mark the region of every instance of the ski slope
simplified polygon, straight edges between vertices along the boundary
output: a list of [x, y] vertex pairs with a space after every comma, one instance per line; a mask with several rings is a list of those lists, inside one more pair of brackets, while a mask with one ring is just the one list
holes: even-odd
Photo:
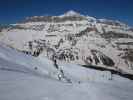
[[[0, 100], [89, 100], [100, 100], [98, 99], [105, 100], [132, 100], [133, 96], [132, 94], [133, 92], [133, 81], [130, 80], [116, 75], [111, 75], [111, 73], [109, 72], [100, 71], [89, 69], [83, 68], [78, 65], [64, 63], [60, 63], [59, 66], [64, 72], [64, 74], [67, 78], [71, 79], [72, 83], [63, 82], [58, 80], [58, 70], [54, 67], [53, 62], [45, 58], [41, 59], [42, 58], [35, 58], [31, 56], [26, 55], [11, 48], [0, 44]], [[37, 67], [37, 69], [34, 68]]]

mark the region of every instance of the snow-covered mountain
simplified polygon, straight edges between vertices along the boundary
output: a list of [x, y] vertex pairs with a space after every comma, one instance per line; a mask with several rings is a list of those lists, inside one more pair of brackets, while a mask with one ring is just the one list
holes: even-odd
[[[60, 75], [60, 71], [56, 69], [56, 68], [53, 63], [53, 62], [44, 57], [42, 59], [42, 56], [36, 57], [24, 54], [21, 52], [9, 47], [2, 44], [0, 44], [0, 100], [69, 100], [88, 100], [88, 98], [91, 100], [99, 100], [99, 98], [103, 100], [107, 99], [110, 100], [132, 100], [133, 96], [132, 94], [133, 90], [133, 85], [132, 83], [133, 81], [110, 73], [109, 71], [101, 71], [90, 69], [84, 68], [78, 65], [72, 64], [63, 63], [58, 65], [63, 71], [65, 77], [63, 77], [59, 82], [58, 76]], [[67, 77], [70, 81], [64, 81]]]
[[58, 63], [62, 62], [73, 63], [83, 65], [93, 65], [99, 67], [103, 67], [111, 69], [115, 69], [115, 70], [128, 73], [133, 74], [133, 32], [132, 28], [125, 24], [119, 21], [115, 21], [106, 19], [99, 19], [86, 15], [82, 15], [76, 12], [72, 11], [69, 11], [65, 13], [65, 14], [57, 16], [38, 16], [28, 17], [24, 20], [19, 23], [10, 25], [9, 27], [3, 28], [2, 29], [0, 33], [0, 41], [5, 44], [17, 49], [27, 54], [32, 55], [36, 57], [47, 57], [52, 60], [57, 58]]

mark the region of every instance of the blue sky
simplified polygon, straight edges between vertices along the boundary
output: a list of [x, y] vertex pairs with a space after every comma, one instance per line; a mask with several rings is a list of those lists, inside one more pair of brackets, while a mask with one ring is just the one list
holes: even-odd
[[15, 23], [22, 20], [23, 19], [28, 16], [33, 16], [38, 15], [36, 16], [43, 15], [59, 15], [69, 10], [74, 10], [80, 13], [98, 18], [105, 18], [110, 19], [119, 20], [133, 26], [133, 0], [0, 0], [0, 24], [13, 23]]

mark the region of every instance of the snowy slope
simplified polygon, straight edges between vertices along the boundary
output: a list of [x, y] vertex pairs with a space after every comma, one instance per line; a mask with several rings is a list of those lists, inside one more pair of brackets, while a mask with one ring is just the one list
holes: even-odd
[[52, 60], [54, 56], [58, 61], [71, 63], [83, 65], [90, 65], [99, 66], [124, 72], [128, 73], [133, 74], [133, 33], [132, 28], [125, 24], [119, 21], [116, 21], [104, 19], [98, 19], [88, 16], [82, 15], [76, 12], [72, 11], [68, 11], [68, 12], [62, 15], [56, 16], [35, 16], [26, 18], [25, 20], [20, 23], [14, 24], [7, 28], [4, 28], [0, 34], [0, 41], [27, 54], [28, 54], [32, 55], [36, 57], [43, 56], [48, 58]]
[[[49, 74], [52, 73], [56, 73], [55, 67], [53, 66], [52, 62], [46, 59], [46, 58], [42, 60], [43, 59], [33, 57], [19, 52], [11, 48], [6, 46], [0, 45], [0, 100], [89, 100], [99, 100], [99, 98], [103, 100], [107, 100], [105, 99], [112, 100], [132, 100], [133, 96], [132, 94], [133, 90], [133, 82], [130, 80], [121, 77], [116, 75], [111, 75], [112, 79], [110, 81], [110, 73], [108, 72], [102, 72], [94, 70], [90, 70], [73, 64], [60, 64], [60, 66], [63, 70], [65, 75], [73, 81], [72, 83], [68, 83], [59, 81], [55, 77], [51, 76], [57, 74]], [[34, 66], [37, 66], [37, 70], [34, 69]], [[87, 79], [83, 77], [88, 77], [88, 79]], [[80, 83], [78, 82], [76, 81], [80, 81]]]
[[99, 100], [99, 98], [103, 100], [132, 100], [133, 96], [132, 94], [133, 90], [133, 86], [132, 82], [110, 83], [97, 83], [93, 82], [78, 84], [72, 84], [74, 85], [69, 84], [61, 83], [57, 81], [52, 80], [48, 78], [42, 78], [33, 76], [26, 74], [16, 72], [6, 71], [1, 71], [0, 69], [0, 100], [89, 100]]
[[[19, 72], [26, 73], [37, 76], [46, 77], [50, 77], [58, 80], [58, 74], [60, 74], [58, 69], [54, 66], [53, 62], [44, 57], [42, 59], [41, 57], [37, 58], [33, 57], [29, 55], [24, 54], [15, 50], [11, 48], [6, 46], [0, 45], [0, 69], [3, 70]], [[64, 75], [68, 78], [73, 82], [87, 82], [91, 80], [92, 81], [103, 81], [101, 82], [107, 81], [112, 79], [112, 76], [110, 72], [104, 71], [103, 72], [90, 69], [87, 69], [77, 65], [72, 64], [68, 64], [62, 63], [58, 65], [60, 69], [62, 69], [64, 73]]]

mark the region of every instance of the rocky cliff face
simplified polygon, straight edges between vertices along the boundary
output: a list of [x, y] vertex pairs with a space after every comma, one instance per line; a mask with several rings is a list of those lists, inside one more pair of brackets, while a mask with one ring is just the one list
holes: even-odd
[[63, 15], [57, 16], [36, 16], [27, 18], [23, 21], [20, 23], [12, 25], [8, 28], [2, 30], [0, 37], [0, 41], [17, 49], [27, 54], [30, 54], [37, 57], [40, 56], [46, 56], [50, 59], [57, 59], [58, 61], [62, 61], [70, 63], [74, 63], [84, 65], [92, 65], [104, 67], [117, 70], [121, 70], [125, 72], [132, 73], [133, 73], [133, 33], [132, 28], [125, 24], [121, 22], [104, 19], [98, 19], [91, 17], [82, 15], [73, 11], [69, 11]]

